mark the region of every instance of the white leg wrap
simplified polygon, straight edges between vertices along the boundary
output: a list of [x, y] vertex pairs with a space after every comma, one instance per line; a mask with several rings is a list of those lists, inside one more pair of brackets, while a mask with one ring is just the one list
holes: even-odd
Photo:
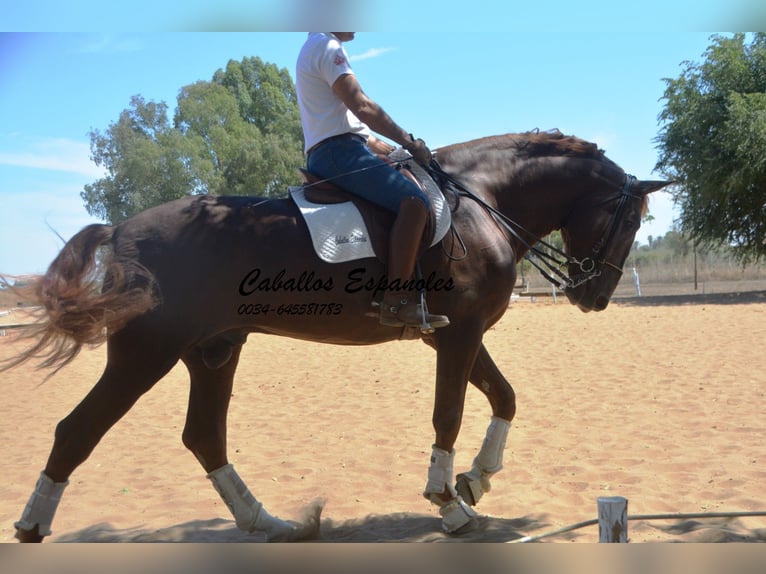
[[228, 464], [209, 473], [207, 477], [212, 481], [213, 485], [234, 516], [237, 527], [248, 532], [260, 531], [265, 533], [268, 540], [277, 540], [287, 537], [296, 530], [296, 526], [271, 515], [264, 509], [262, 504], [256, 499], [234, 469], [232, 464]]
[[490, 477], [503, 468], [503, 454], [511, 424], [509, 421], [496, 417], [492, 417], [484, 440], [481, 448], [474, 460], [471, 470], [458, 476], [458, 492], [472, 504], [477, 504], [484, 493], [490, 492], [491, 488]]
[[474, 520], [478, 515], [471, 507], [466, 504], [460, 496], [440, 508], [439, 512], [442, 517], [442, 527], [445, 533], [452, 533]]
[[473, 466], [479, 468], [483, 473], [490, 474], [494, 474], [503, 468], [503, 453], [511, 424], [509, 421], [496, 417], [492, 417], [488, 427], [486, 436], [483, 442], [480, 450], [473, 462]]
[[448, 452], [435, 446], [433, 446], [428, 473], [428, 481], [423, 496], [428, 499], [433, 501], [431, 494], [443, 494], [447, 493], [453, 498], [458, 494], [452, 485], [453, 479], [453, 473], [455, 450]]
[[69, 484], [69, 481], [57, 484], [42, 471], [34, 489], [34, 491], [27, 504], [19, 521], [14, 524], [16, 528], [28, 531], [32, 531], [37, 524], [38, 532], [41, 536], [49, 536], [52, 532], [50, 527], [65, 487]]
[[[445, 532], [450, 533], [454, 532], [475, 519], [477, 515], [463, 500], [458, 494], [453, 485], [453, 471], [455, 450], [448, 452], [434, 446], [432, 450], [431, 461], [428, 472], [428, 481], [423, 496], [435, 504], [440, 506], [439, 512], [442, 517], [442, 527]], [[451, 500], [445, 504], [443, 500], [435, 495], [448, 495]]]

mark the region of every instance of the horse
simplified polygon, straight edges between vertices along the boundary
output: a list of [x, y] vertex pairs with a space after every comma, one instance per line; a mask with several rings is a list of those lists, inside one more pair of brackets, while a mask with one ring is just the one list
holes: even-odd
[[[450, 325], [434, 330], [381, 326], [372, 304], [387, 287], [384, 263], [374, 257], [331, 264], [317, 257], [296, 204], [290, 199], [191, 195], [144, 211], [117, 225], [91, 224], [68, 240], [45, 274], [34, 279], [34, 297], [45, 313], [30, 335], [33, 344], [13, 359], [10, 367], [34, 358], [42, 367], [59, 369], [73, 359], [84, 345], [107, 343], [107, 361], [102, 375], [79, 405], [56, 426], [51, 453], [16, 528], [18, 540], [40, 542], [48, 534], [59, 501], [73, 471], [89, 457], [103, 435], [180, 360], [187, 366], [191, 389], [182, 441], [199, 462], [242, 530], [263, 533], [269, 541], [300, 540], [318, 536], [319, 514], [300, 523], [270, 515], [227, 459], [227, 413], [240, 352], [249, 333], [263, 333], [340, 345], [371, 345], [399, 339], [420, 339], [436, 351], [435, 395], [432, 420], [434, 436], [424, 495], [439, 511], [443, 531], [456, 536], [477, 526], [476, 505], [491, 486], [490, 478], [503, 467], [503, 450], [516, 411], [515, 392], [482, 343], [483, 334], [503, 317], [510, 304], [519, 260], [534, 253], [538, 240], [560, 229], [564, 247], [553, 268], [569, 302], [585, 312], [606, 310], [646, 210], [648, 195], [671, 182], [639, 180], [627, 174], [595, 144], [559, 131], [535, 131], [481, 138], [435, 149], [435, 175], [440, 176], [453, 214], [449, 232], [420, 256], [420, 277], [411, 287], [426, 295], [429, 309], [449, 317]], [[469, 382], [487, 397], [492, 413], [484, 440], [469, 469], [454, 476], [455, 448]]]

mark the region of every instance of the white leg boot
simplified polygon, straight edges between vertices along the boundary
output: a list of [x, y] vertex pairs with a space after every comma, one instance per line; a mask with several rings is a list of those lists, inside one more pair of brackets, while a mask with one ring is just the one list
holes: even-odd
[[232, 464], [228, 464], [209, 473], [207, 477], [212, 481], [213, 485], [234, 516], [237, 527], [242, 530], [249, 532], [259, 531], [265, 533], [269, 541], [276, 541], [288, 539], [298, 531], [298, 525], [284, 521], [269, 514], [258, 500], [253, 495], [234, 469]]
[[492, 417], [484, 440], [481, 448], [474, 460], [470, 471], [458, 475], [456, 489], [466, 502], [472, 506], [476, 505], [484, 493], [490, 492], [491, 488], [490, 477], [503, 468], [503, 453], [511, 424], [509, 421], [496, 417]]
[[14, 524], [17, 529], [32, 531], [37, 524], [39, 536], [49, 536], [51, 532], [51, 524], [60, 501], [63, 491], [70, 482], [56, 483], [43, 472], [41, 472], [34, 491], [27, 504], [19, 521]]
[[[428, 473], [428, 481], [423, 496], [434, 504], [440, 506], [439, 512], [442, 517], [442, 527], [445, 532], [452, 533], [474, 522], [478, 514], [466, 504], [452, 485], [455, 450], [448, 452], [434, 446], [432, 450], [431, 461]], [[436, 495], [443, 495], [448, 494], [452, 500], [446, 503]]]

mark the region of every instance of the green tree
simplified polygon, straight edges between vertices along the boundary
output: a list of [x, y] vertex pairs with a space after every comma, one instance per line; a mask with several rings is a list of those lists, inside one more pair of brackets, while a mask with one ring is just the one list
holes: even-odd
[[247, 121], [255, 125], [264, 134], [282, 134], [291, 136], [294, 140], [302, 140], [302, 132], [295, 88], [287, 69], [279, 69], [276, 65], [266, 63], [257, 57], [250, 57], [238, 62], [231, 59], [224, 70], [219, 70], [214, 74], [213, 81], [227, 88], [236, 98], [240, 107], [240, 115]]
[[[238, 61], [230, 60], [225, 69], [220, 69], [214, 74], [212, 83], [222, 87], [235, 99], [240, 118], [251, 128], [244, 133], [240, 124], [232, 123], [227, 127], [240, 133], [235, 139], [236, 145], [230, 149], [229, 162], [224, 171], [228, 193], [279, 195], [283, 194], [287, 185], [298, 183], [297, 168], [304, 163], [303, 150], [303, 136], [294, 84], [287, 70], [265, 62], [256, 56]], [[183, 125], [185, 117], [177, 115], [175, 124]]]
[[138, 95], [131, 98], [131, 107], [121, 113], [118, 120], [103, 133], [96, 130], [90, 133], [92, 157], [96, 164], [107, 169], [108, 175], [85, 187], [81, 195], [90, 214], [112, 223], [117, 223], [144, 209], [182, 196], [193, 191], [197, 185], [191, 172], [186, 168], [190, 145], [169, 123], [167, 116], [167, 106], [163, 103], [146, 102]]
[[683, 234], [699, 245], [713, 247], [720, 245], [731, 245], [735, 257], [743, 263], [766, 256], [766, 33], [757, 33], [751, 36], [738, 32], [731, 37], [713, 36], [702, 63], [685, 62], [681, 76], [676, 79], [666, 79], [665, 106], [659, 117], [662, 125], [657, 141], [660, 154], [656, 169], [677, 182], [675, 198], [681, 208], [680, 221]]
[[225, 70], [218, 70], [212, 82], [200, 81], [180, 89], [172, 125], [169, 120], [166, 103], [147, 102], [140, 96], [134, 96], [127, 110], [103, 132], [94, 129], [90, 134], [92, 159], [108, 173], [105, 177], [85, 186], [81, 196], [89, 213], [112, 223], [117, 223], [149, 207], [190, 194], [266, 195], [275, 196], [284, 194], [288, 185], [298, 182], [297, 168], [303, 164], [302, 135], [294, 87], [288, 73], [257, 58], [245, 58], [241, 63], [230, 61]]
[[684, 235], [677, 230], [674, 229], [667, 232], [663, 239], [662, 244], [665, 247], [670, 249], [674, 255], [681, 256], [687, 256], [693, 249], [693, 245]]

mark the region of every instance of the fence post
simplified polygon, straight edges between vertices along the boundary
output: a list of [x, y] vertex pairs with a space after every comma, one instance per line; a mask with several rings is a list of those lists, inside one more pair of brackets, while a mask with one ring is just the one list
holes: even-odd
[[627, 543], [627, 509], [628, 501], [623, 497], [616, 496], [612, 497], [598, 497], [599, 543]]

